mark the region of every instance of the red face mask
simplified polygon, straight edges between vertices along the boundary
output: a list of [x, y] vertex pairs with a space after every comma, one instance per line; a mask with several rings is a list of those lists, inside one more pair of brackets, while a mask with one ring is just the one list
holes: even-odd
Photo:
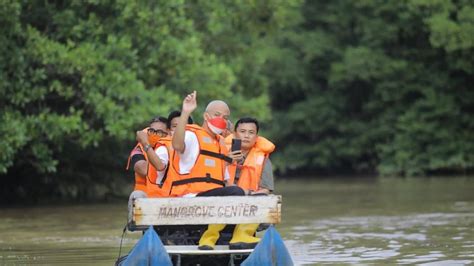
[[224, 118], [220, 117], [217, 117], [207, 120], [207, 123], [210, 130], [215, 134], [220, 134], [225, 130], [227, 126], [227, 122]]

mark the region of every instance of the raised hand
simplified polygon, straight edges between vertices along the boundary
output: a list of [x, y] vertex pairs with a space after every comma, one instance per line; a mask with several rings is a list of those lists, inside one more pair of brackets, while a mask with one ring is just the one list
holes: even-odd
[[237, 150], [235, 151], [229, 152], [227, 156], [231, 158], [233, 161], [234, 162], [240, 163], [242, 162], [244, 158], [241, 150]]
[[143, 145], [149, 144], [148, 141], [148, 134], [146, 132], [142, 131], [137, 131], [136, 134], [136, 140]]
[[187, 95], [183, 101], [182, 112], [183, 113], [191, 114], [196, 108], [197, 107], [197, 103], [196, 99], [197, 97], [197, 93], [198, 92], [194, 91], [192, 93]]

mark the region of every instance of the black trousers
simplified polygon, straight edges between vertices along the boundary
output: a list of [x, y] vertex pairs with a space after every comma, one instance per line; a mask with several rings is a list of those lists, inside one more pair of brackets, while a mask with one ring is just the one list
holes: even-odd
[[229, 186], [225, 187], [217, 188], [202, 192], [201, 192], [196, 195], [200, 197], [203, 196], [244, 196], [245, 194], [244, 190], [241, 188], [237, 186]]

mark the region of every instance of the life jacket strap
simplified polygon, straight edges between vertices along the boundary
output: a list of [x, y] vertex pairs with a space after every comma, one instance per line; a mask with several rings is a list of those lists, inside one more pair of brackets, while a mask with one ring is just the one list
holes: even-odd
[[147, 172], [147, 177], [151, 184], [156, 185], [160, 188], [162, 188], [164, 184], [165, 183], [168, 176], [168, 173], [169, 167], [167, 166], [163, 177], [160, 182], [156, 183], [151, 181]]
[[206, 177], [195, 177], [182, 180], [178, 180], [173, 182], [172, 185], [173, 186], [185, 185], [186, 184], [198, 182], [212, 183], [217, 184], [223, 186], [225, 186], [225, 182], [220, 180], [215, 179], [210, 176], [210, 174], [206, 174]]
[[229, 157], [225, 155], [220, 153], [216, 153], [211, 151], [205, 150], [200, 150], [200, 154], [203, 155], [212, 157], [220, 159], [225, 161], [229, 163], [232, 163], [232, 159]]

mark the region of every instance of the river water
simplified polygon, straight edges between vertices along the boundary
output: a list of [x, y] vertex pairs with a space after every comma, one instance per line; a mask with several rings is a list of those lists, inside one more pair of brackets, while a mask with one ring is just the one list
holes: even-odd
[[[343, 179], [337, 178], [311, 181], [295, 180], [283, 180], [276, 183], [277, 194], [283, 194], [283, 222], [276, 227], [283, 237], [296, 265], [335, 264], [373, 264], [474, 265], [474, 178], [460, 177], [442, 178], [381, 178], [375, 179], [359, 178]], [[0, 209], [0, 264], [112, 265], [119, 254], [122, 230], [126, 221], [126, 199], [119, 203], [64, 206], [5, 208]], [[123, 239], [122, 254], [130, 250], [141, 234], [128, 232]]]

